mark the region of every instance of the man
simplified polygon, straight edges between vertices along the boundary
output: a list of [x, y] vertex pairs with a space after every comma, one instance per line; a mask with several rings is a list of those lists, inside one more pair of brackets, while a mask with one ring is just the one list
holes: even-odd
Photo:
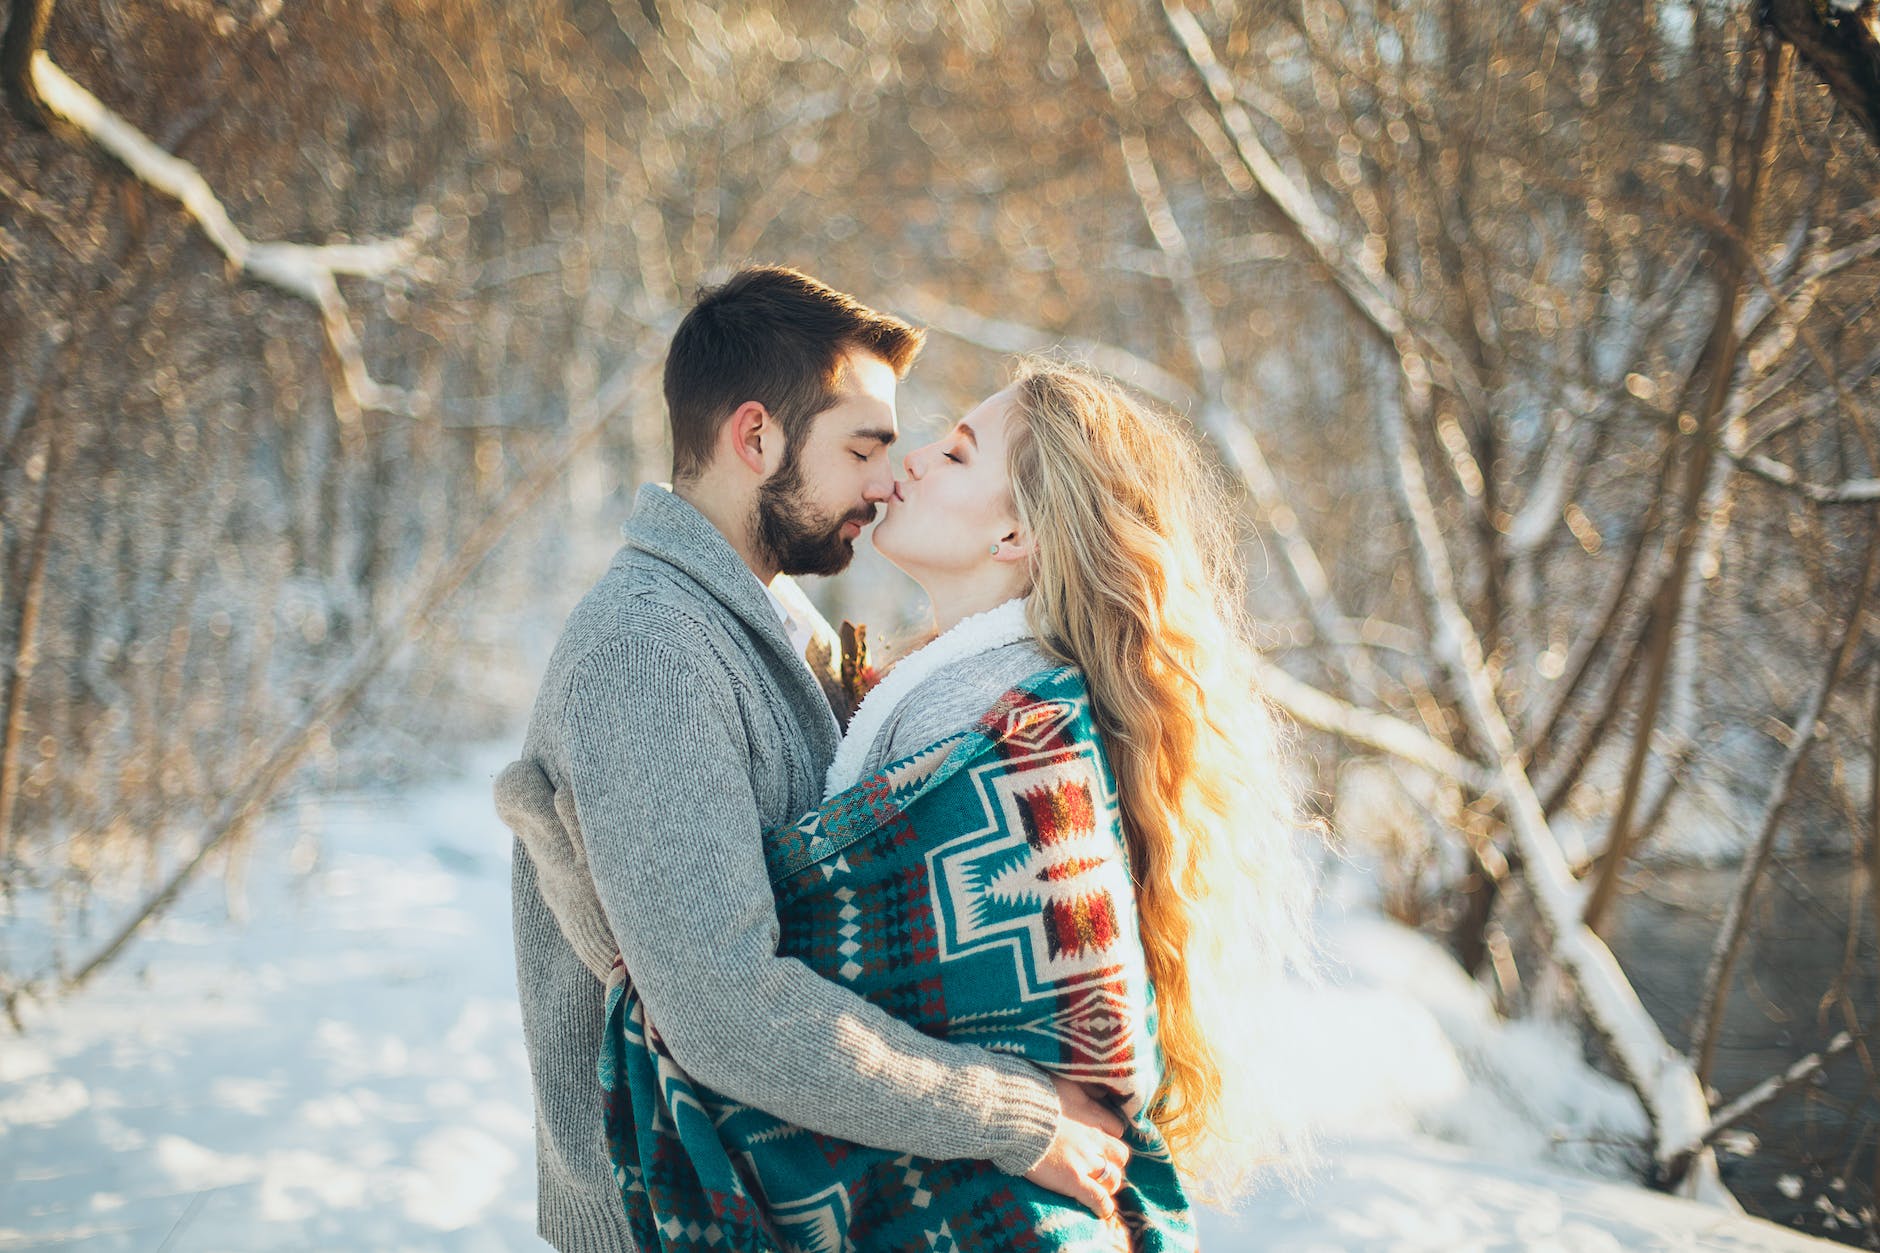
[[[1121, 1133], [1121, 1123], [1084, 1094], [1013, 1058], [931, 1039], [777, 952], [778, 926], [760, 832], [817, 806], [839, 727], [769, 585], [780, 574], [836, 572], [850, 561], [855, 539], [894, 487], [887, 449], [896, 437], [895, 389], [920, 347], [922, 333], [792, 270], [757, 267], [704, 294], [676, 331], [663, 377], [674, 451], [673, 488], [642, 487], [620, 554], [571, 615], [548, 665], [522, 752], [571, 813], [586, 845], [564, 864], [538, 866], [519, 841], [515, 850], [514, 905], [519, 987], [537, 1109], [539, 1232], [560, 1250], [631, 1250], [622, 1200], [605, 1152], [596, 1061], [605, 1008], [594, 970], [614, 944], [676, 1063], [705, 1086], [815, 1132], [931, 1158], [982, 1158], [1103, 1210], [1110, 1198], [1071, 1166], [1098, 1136]], [[543, 898], [565, 899], [548, 876], [591, 876], [599, 918], [557, 918]]]

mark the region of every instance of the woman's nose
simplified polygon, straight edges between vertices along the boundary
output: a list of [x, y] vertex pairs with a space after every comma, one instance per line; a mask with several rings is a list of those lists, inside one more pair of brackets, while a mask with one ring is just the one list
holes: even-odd
[[910, 452], [903, 458], [903, 467], [907, 478], [918, 479], [920, 475], [916, 460], [916, 452]]

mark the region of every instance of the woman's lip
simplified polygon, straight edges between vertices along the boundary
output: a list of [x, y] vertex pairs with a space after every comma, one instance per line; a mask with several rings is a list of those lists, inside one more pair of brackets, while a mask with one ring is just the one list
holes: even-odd
[[897, 481], [894, 486], [892, 493], [892, 498], [897, 501], [905, 501], [901, 488], [901, 483]]

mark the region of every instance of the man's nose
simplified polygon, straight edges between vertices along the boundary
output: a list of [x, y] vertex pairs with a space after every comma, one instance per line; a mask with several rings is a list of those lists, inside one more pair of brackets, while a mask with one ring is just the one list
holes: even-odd
[[886, 464], [885, 460], [880, 472], [871, 475], [864, 488], [863, 495], [864, 500], [874, 503], [884, 502], [892, 497], [895, 486], [895, 480], [891, 468]]

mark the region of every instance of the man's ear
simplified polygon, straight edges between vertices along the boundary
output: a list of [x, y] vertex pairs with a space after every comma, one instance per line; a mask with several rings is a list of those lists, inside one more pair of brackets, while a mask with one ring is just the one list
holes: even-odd
[[748, 400], [740, 405], [724, 423], [720, 434], [721, 446], [728, 445], [730, 453], [761, 478], [767, 477], [781, 460], [783, 449], [783, 432], [762, 403]]

